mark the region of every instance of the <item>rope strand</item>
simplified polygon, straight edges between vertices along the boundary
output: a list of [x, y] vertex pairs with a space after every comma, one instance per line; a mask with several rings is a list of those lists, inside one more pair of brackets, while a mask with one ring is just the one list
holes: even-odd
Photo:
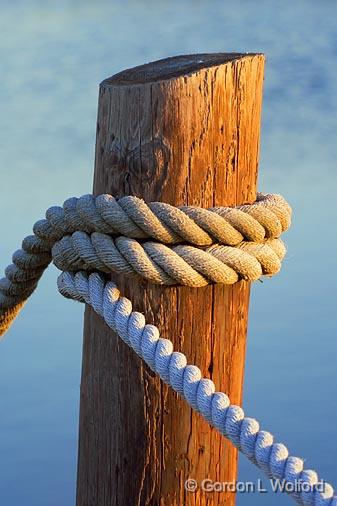
[[304, 469], [302, 459], [291, 456], [283, 444], [275, 443], [272, 434], [261, 430], [256, 420], [245, 416], [241, 407], [233, 405], [225, 393], [217, 392], [211, 379], [203, 378], [200, 369], [194, 365], [188, 365], [185, 355], [174, 351], [171, 340], [161, 338], [157, 327], [145, 323], [144, 315], [133, 311], [129, 300], [121, 296], [115, 284], [104, 279], [103, 274], [120, 273], [130, 276], [141, 276], [156, 284], [181, 284], [198, 287], [211, 283], [233, 284], [240, 279], [253, 281], [264, 275], [273, 275], [279, 271], [286, 249], [279, 235], [288, 229], [291, 219], [291, 208], [281, 196], [258, 194], [256, 202], [250, 205], [204, 209], [193, 207], [176, 207], [157, 202], [148, 204], [135, 197], [124, 197], [118, 200], [109, 195], [74, 197], [65, 201], [63, 207], [52, 207], [47, 210], [45, 220], [38, 221], [33, 227], [34, 235], [24, 238], [21, 249], [13, 253], [13, 263], [5, 269], [5, 278], [0, 280], [0, 335], [6, 332], [29, 296], [33, 293], [41, 276], [51, 261], [64, 272], [58, 278], [59, 292], [66, 297], [89, 304], [124, 341], [168, 384], [212, 425], [271, 478], [285, 481], [290, 487], [300, 482], [303, 488], [288, 492], [300, 504], [307, 506], [337, 506], [337, 499], [330, 484], [324, 483], [321, 489], [316, 486], [319, 482], [316, 472]]
[[29, 296], [33, 293], [44, 271], [52, 260], [60, 270], [71, 271], [84, 270], [91, 271], [96, 270], [106, 273], [117, 273], [129, 276], [142, 277], [154, 283], [168, 285], [180, 284], [198, 288], [209, 283], [233, 284], [242, 278], [253, 282], [263, 275], [272, 276], [280, 270], [282, 260], [285, 254], [285, 247], [279, 237], [282, 232], [288, 229], [291, 219], [291, 208], [281, 196], [270, 194], [258, 194], [256, 202], [250, 205], [204, 209], [190, 206], [176, 207], [163, 203], [155, 202], [147, 204], [137, 197], [129, 196], [117, 199], [110, 195], [105, 194], [100, 196], [85, 195], [79, 198], [73, 197], [65, 201], [62, 207], [54, 206], [47, 210], [45, 219], [37, 221], [33, 228], [34, 235], [26, 237], [22, 243], [22, 248], [13, 254], [13, 262], [5, 271], [5, 277], [0, 282], [0, 336], [6, 332]]
[[227, 394], [217, 391], [213, 381], [203, 377], [199, 368], [194, 365], [188, 365], [185, 354], [173, 350], [173, 345], [170, 340], [161, 338], [157, 327], [146, 323], [143, 314], [132, 311], [131, 301], [121, 295], [114, 282], [106, 282], [101, 274], [95, 273], [90, 274], [80, 271], [76, 273], [64, 272], [58, 277], [58, 289], [63, 296], [89, 304], [105, 321], [110, 328], [147, 363], [150, 368], [166, 383], [185, 399], [192, 408], [199, 413], [224, 436], [230, 440], [237, 448], [242, 453], [271, 479], [285, 481], [285, 489], [294, 500], [303, 506], [337, 506], [337, 498], [331, 485], [321, 481], [315, 471], [304, 469], [304, 460], [298, 457], [291, 456], [285, 444], [275, 442], [272, 434], [261, 429], [257, 420], [245, 416], [243, 408], [231, 404]]

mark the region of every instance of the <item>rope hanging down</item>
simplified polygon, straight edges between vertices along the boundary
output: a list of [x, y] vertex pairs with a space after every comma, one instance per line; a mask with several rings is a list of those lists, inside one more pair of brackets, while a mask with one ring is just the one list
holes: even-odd
[[[242, 408], [231, 405], [225, 393], [217, 392], [212, 381], [201, 377], [201, 371], [194, 365], [187, 365], [186, 358], [182, 353], [174, 352], [172, 342], [159, 337], [159, 330], [152, 325], [146, 325], [143, 315], [132, 311], [131, 301], [122, 297], [114, 284], [104, 280], [104, 273], [122, 273], [129, 276], [143, 277], [154, 283], [170, 285], [177, 284], [199, 287], [213, 282], [231, 284], [243, 279], [254, 281], [265, 275], [271, 276], [279, 271], [286, 250], [279, 236], [290, 226], [291, 208], [281, 196], [259, 194], [256, 202], [250, 205], [204, 209], [193, 207], [176, 208], [163, 203], [146, 203], [135, 197], [125, 197], [118, 200], [109, 195], [101, 195], [95, 198], [91, 195], [68, 199], [62, 207], [52, 207], [47, 211], [45, 220], [38, 221], [33, 227], [34, 235], [24, 238], [21, 249], [13, 254], [13, 263], [5, 269], [6, 277], [0, 280], [0, 335], [4, 334], [28, 298], [35, 289], [42, 273], [52, 260], [63, 272], [58, 279], [59, 291], [66, 297], [88, 303], [125, 342], [133, 348], [159, 376], [185, 398], [192, 408], [198, 411], [242, 452], [271, 478], [285, 480], [293, 490], [290, 494], [299, 504], [319, 506], [337, 506], [337, 499], [331, 486], [325, 483], [323, 489], [315, 487], [319, 478], [314, 471], [303, 469], [303, 460], [289, 455], [286, 446], [273, 442], [272, 434], [260, 430], [257, 420], [245, 418]], [[296, 487], [297, 482], [302, 484], [300, 491]]]
[[145, 318], [141, 313], [133, 312], [130, 300], [122, 296], [114, 283], [105, 281], [103, 276], [97, 273], [89, 274], [80, 271], [76, 273], [64, 272], [58, 277], [58, 286], [60, 293], [66, 297], [89, 304], [105, 321], [110, 328], [145, 361], [152, 370], [186, 400], [191, 407], [200, 414], [223, 435], [228, 438], [231, 442], [271, 479], [283, 481], [287, 484], [285, 488], [293, 499], [301, 505], [309, 506], [337, 506], [337, 498], [331, 485], [321, 481], [315, 471], [304, 469], [303, 459], [290, 455], [284, 444], [274, 442], [274, 435], [261, 429], [257, 420], [246, 417], [241, 407], [231, 404], [227, 394], [217, 391], [212, 380], [203, 377], [199, 368], [194, 365], [187, 365], [186, 355], [173, 351], [172, 341], [160, 337], [158, 328], [153, 325], [145, 324]]

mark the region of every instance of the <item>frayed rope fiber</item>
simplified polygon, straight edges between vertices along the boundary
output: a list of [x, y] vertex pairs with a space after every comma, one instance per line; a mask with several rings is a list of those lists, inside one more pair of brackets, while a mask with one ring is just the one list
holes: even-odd
[[104, 275], [115, 273], [146, 279], [153, 283], [165, 285], [183, 285], [201, 287], [211, 283], [233, 284], [242, 279], [254, 281], [264, 275], [271, 276], [279, 272], [286, 249], [279, 236], [290, 227], [291, 209], [282, 196], [258, 194], [257, 201], [249, 205], [204, 209], [190, 206], [178, 207], [156, 202], [147, 204], [139, 198], [130, 196], [118, 199], [109, 195], [73, 197], [67, 200], [62, 207], [51, 207], [46, 213], [46, 219], [38, 221], [33, 227], [34, 235], [24, 238], [21, 249], [13, 254], [13, 263], [4, 270], [6, 277], [0, 280], [0, 335], [5, 333], [29, 296], [33, 293], [42, 274], [51, 261], [63, 271], [58, 280], [58, 289], [63, 296], [89, 304], [124, 341], [167, 383], [212, 425], [271, 478], [286, 481], [288, 493], [300, 504], [307, 506], [337, 506], [337, 499], [330, 484], [320, 482], [315, 471], [303, 469], [303, 459], [290, 456], [285, 445], [274, 442], [273, 436], [268, 432], [260, 430], [258, 422], [254, 419], [245, 417], [242, 408], [232, 405], [225, 393], [216, 392], [213, 381], [202, 377], [200, 369], [194, 365], [187, 365], [186, 356], [174, 351], [171, 340], [160, 338], [158, 328], [145, 323], [144, 315], [133, 311], [129, 300], [121, 296], [115, 284], [106, 280]]

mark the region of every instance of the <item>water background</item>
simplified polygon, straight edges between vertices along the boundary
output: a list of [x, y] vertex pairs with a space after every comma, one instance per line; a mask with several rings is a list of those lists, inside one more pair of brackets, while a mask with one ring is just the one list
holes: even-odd
[[[252, 292], [244, 398], [246, 414], [256, 417], [297, 455], [306, 457], [306, 466], [316, 468], [326, 480], [336, 483], [337, 445], [336, 305], [337, 131], [337, 4], [331, 0], [235, 1], [84, 1], [0, 0], [0, 214], [1, 220], [0, 265], [5, 267], [24, 236], [30, 233], [32, 225], [51, 204], [61, 204], [68, 196], [85, 194], [92, 189], [94, 146], [98, 82], [124, 68], [171, 55], [194, 52], [251, 51], [264, 52], [267, 56], [265, 81], [259, 190], [283, 193], [294, 206], [294, 224], [286, 239], [289, 251], [281, 273], [277, 278], [255, 285]], [[50, 268], [34, 294], [0, 346], [0, 504], [6, 506], [74, 506], [83, 307], [59, 297], [56, 287], [56, 269]], [[289, 497], [268, 495], [239, 495], [237, 505], [292, 505]], [[243, 456], [240, 460], [240, 480], [266, 479]]]

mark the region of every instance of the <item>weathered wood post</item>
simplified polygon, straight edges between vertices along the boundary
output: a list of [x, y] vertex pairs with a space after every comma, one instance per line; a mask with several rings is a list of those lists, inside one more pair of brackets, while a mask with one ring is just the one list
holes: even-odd
[[[163, 201], [176, 205], [195, 205], [205, 207], [249, 203], [255, 200], [258, 162], [264, 57], [259, 54], [201, 54], [170, 58], [124, 71], [104, 81], [100, 86], [97, 133], [94, 194], [110, 193], [116, 196], [135, 195], [150, 201]], [[148, 368], [103, 322], [91, 309], [86, 308], [85, 319], [81, 394], [77, 506], [146, 505], [234, 505], [234, 494], [201, 492], [200, 483], [204, 478], [224, 482], [233, 482], [237, 476], [237, 451], [160, 381]], [[132, 300], [135, 309], [144, 313], [148, 322], [158, 325], [162, 336], [173, 340], [176, 350], [182, 351], [236, 403], [241, 404], [246, 341], [249, 283], [241, 282], [229, 287], [218, 285], [197, 289], [184, 287], [160, 287], [143, 282], [136, 284], [126, 279], [117, 279], [121, 292]], [[200, 484], [195, 493], [185, 491], [184, 481], [192, 477]]]

